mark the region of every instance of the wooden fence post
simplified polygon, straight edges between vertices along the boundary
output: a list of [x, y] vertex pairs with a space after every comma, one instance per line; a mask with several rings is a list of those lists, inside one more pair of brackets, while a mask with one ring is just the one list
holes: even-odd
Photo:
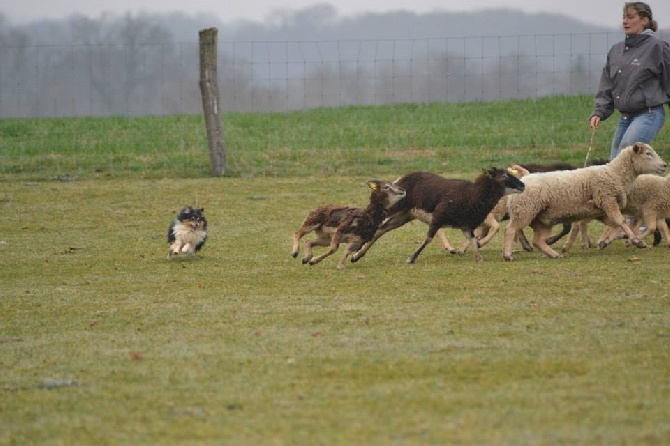
[[199, 31], [200, 67], [200, 87], [208, 141], [212, 176], [224, 176], [227, 169], [227, 160], [223, 126], [220, 109], [220, 105], [217, 72], [217, 61], [218, 53], [217, 46], [218, 28], [210, 28]]

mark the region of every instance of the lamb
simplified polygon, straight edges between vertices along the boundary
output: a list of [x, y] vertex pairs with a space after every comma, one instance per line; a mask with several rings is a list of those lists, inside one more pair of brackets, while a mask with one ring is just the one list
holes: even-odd
[[569, 171], [561, 171], [529, 175], [524, 178], [526, 189], [523, 195], [508, 197], [509, 223], [504, 232], [503, 258], [507, 261], [513, 261], [512, 246], [516, 232], [530, 225], [533, 230], [533, 245], [550, 258], [562, 257], [545, 242], [555, 224], [601, 217], [605, 215], [617, 226], [624, 230], [632, 243], [639, 247], [645, 247], [644, 242], [638, 239], [626, 223], [621, 211], [626, 204], [626, 197], [637, 176], [644, 173], [663, 173], [667, 168], [666, 162], [661, 159], [650, 145], [638, 142], [626, 148], [614, 159], [605, 165], [591, 166]]
[[[351, 257], [351, 262], [357, 262], [382, 235], [413, 220], [418, 219], [429, 225], [427, 236], [418, 249], [407, 259], [407, 263], [415, 263], [418, 256], [432, 240], [440, 228], [448, 226], [461, 229], [468, 240], [474, 239], [474, 229], [480, 225], [502, 197], [507, 194], [518, 193], [524, 191], [524, 184], [508, 171], [496, 168], [491, 168], [483, 171], [474, 181], [455, 179], [447, 179], [435, 174], [426, 172], [413, 172], [405, 175], [393, 183], [406, 190], [406, 197], [391, 208], [387, 219], [379, 228], [372, 239]], [[481, 263], [482, 259], [476, 243], [473, 243], [475, 260]]]
[[[293, 246], [291, 255], [297, 258], [301, 238], [312, 231], [316, 233], [317, 239], [305, 243], [304, 250], [303, 264], [315, 265], [335, 252], [341, 243], [348, 243], [344, 255], [337, 265], [338, 270], [344, 268], [348, 256], [359, 249], [374, 236], [375, 232], [386, 217], [389, 209], [406, 195], [405, 189], [386, 181], [371, 180], [366, 183], [372, 190], [367, 208], [363, 209], [334, 205], [322, 205], [308, 214], [301, 228], [294, 233], [292, 238]], [[328, 246], [328, 250], [318, 257], [313, 257], [312, 246]]]
[[[637, 220], [632, 228], [636, 233], [640, 222], [644, 223], [646, 230], [638, 236], [642, 240], [654, 233], [658, 226], [664, 245], [670, 248], [670, 238], [666, 218], [670, 218], [670, 176], [662, 177], [655, 175], [645, 174], [637, 177], [627, 197], [627, 202], [621, 213], [633, 217]], [[618, 228], [608, 228], [600, 239], [600, 243], [610, 243], [618, 233]], [[605, 218], [604, 222], [608, 225], [612, 223]]]

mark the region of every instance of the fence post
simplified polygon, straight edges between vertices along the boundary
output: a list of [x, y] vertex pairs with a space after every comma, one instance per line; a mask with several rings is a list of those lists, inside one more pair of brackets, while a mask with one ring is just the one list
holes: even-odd
[[221, 117], [217, 72], [217, 59], [218, 55], [217, 44], [218, 28], [210, 28], [199, 31], [200, 67], [200, 87], [208, 141], [212, 176], [224, 176], [227, 169], [227, 161], [223, 125]]

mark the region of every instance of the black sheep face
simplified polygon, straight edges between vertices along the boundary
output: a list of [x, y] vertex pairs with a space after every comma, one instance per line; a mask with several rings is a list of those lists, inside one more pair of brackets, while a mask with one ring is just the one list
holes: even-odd
[[523, 192], [525, 188], [525, 184], [513, 174], [507, 170], [496, 168], [494, 167], [487, 170], [487, 174], [497, 182], [505, 186], [505, 195], [515, 194]]

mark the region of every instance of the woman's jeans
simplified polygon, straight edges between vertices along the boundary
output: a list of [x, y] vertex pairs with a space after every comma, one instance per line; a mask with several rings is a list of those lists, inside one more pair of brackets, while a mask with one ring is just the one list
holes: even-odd
[[637, 142], [650, 143], [661, 129], [664, 123], [665, 117], [664, 105], [656, 106], [641, 113], [633, 115], [626, 115], [622, 114], [617, 126], [612, 143], [610, 159], [615, 158], [624, 148]]

